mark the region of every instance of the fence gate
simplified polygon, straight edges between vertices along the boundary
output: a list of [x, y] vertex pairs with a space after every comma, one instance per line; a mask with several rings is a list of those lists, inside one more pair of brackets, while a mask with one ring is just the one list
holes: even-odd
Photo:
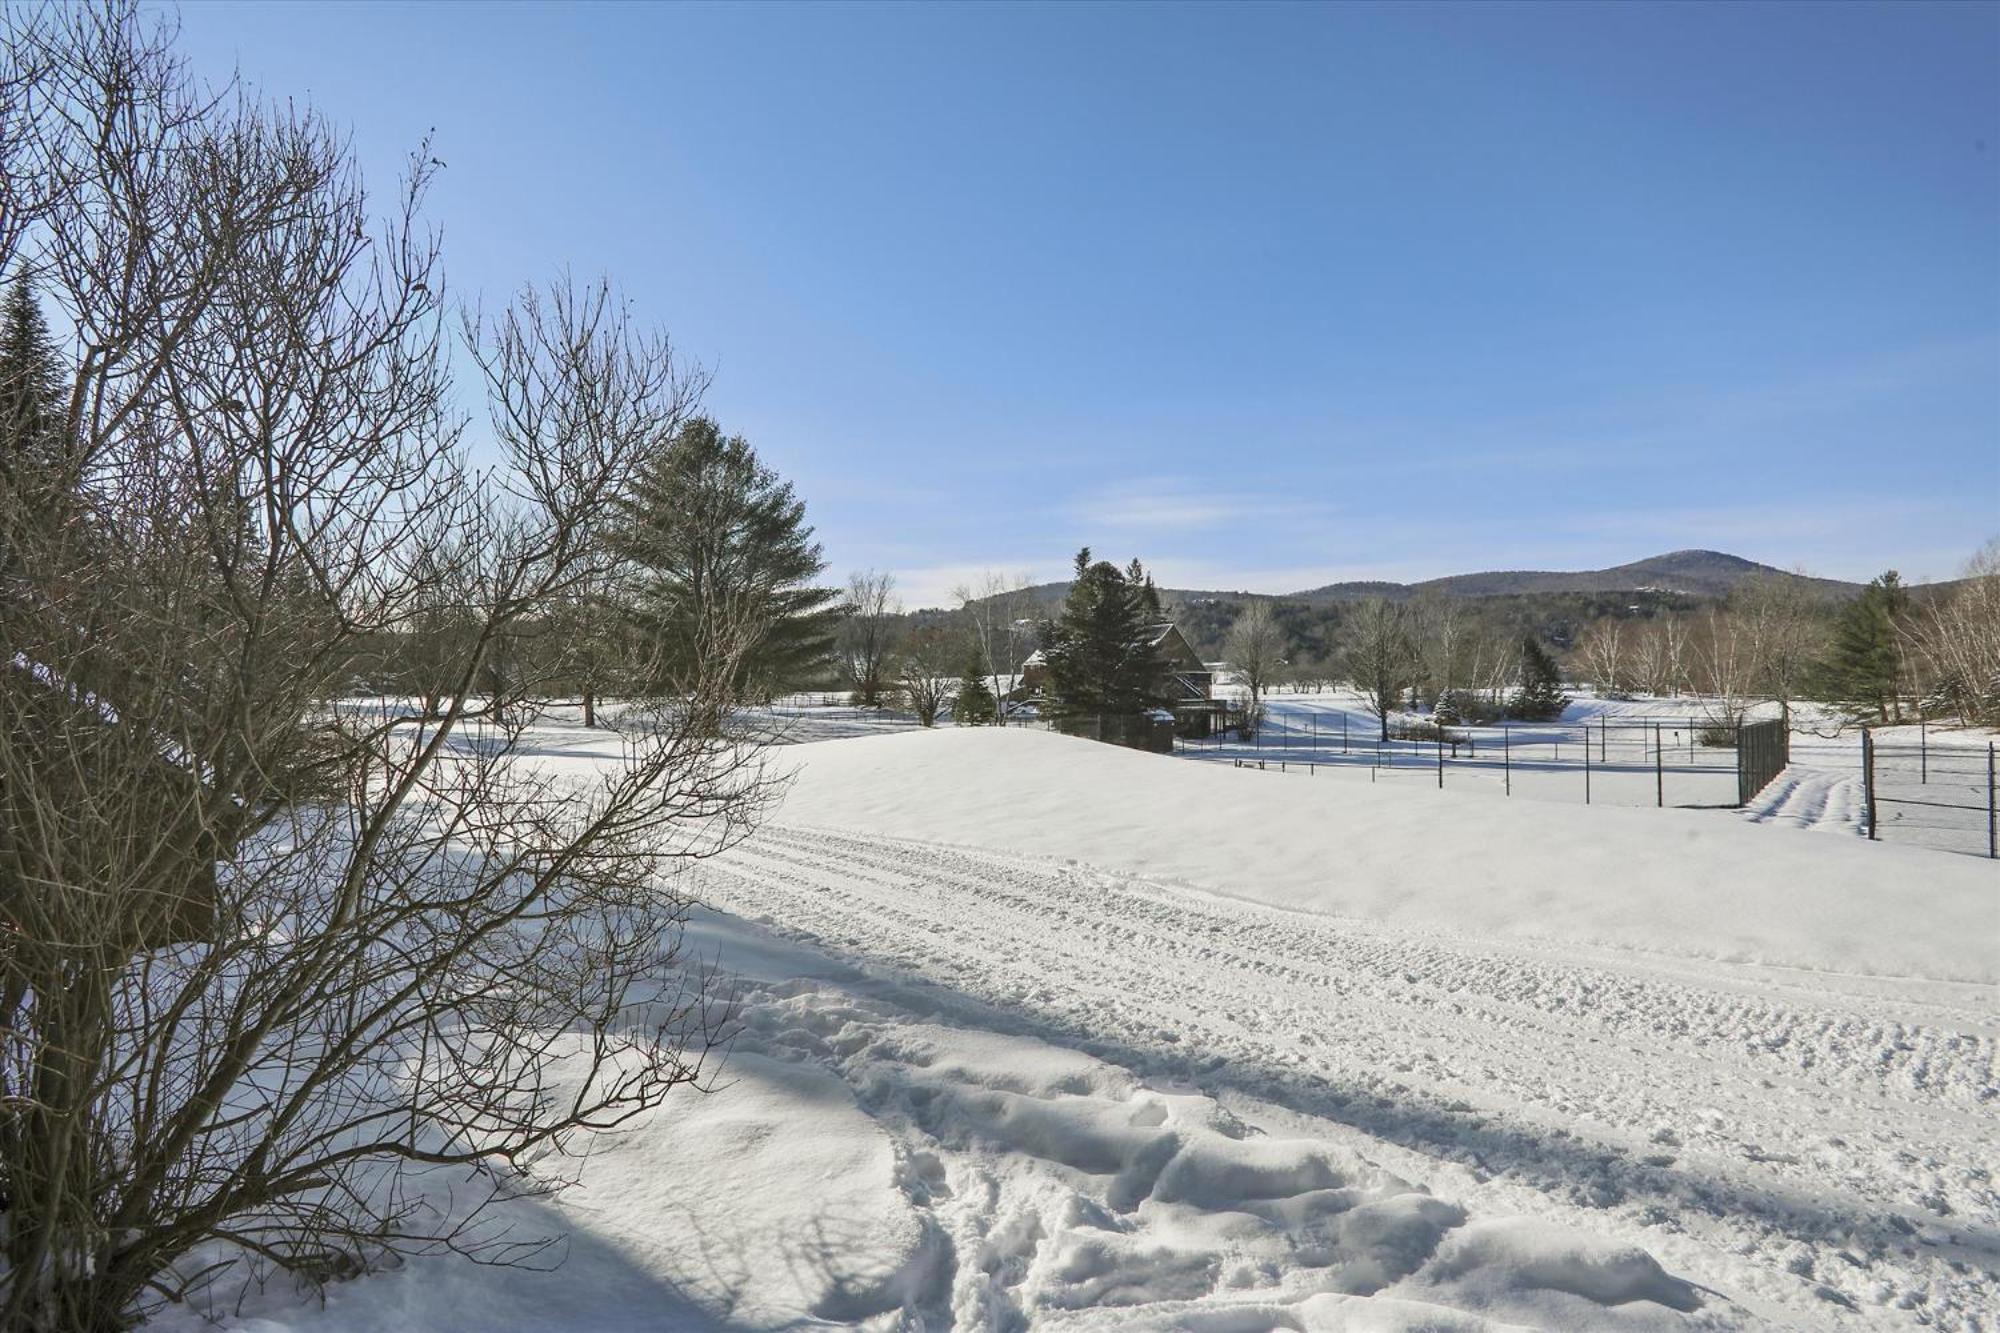
[[1767, 721], [1740, 723], [1737, 730], [1737, 754], [1739, 787], [1738, 806], [1745, 805], [1786, 767], [1789, 761], [1789, 728], [1782, 718]]

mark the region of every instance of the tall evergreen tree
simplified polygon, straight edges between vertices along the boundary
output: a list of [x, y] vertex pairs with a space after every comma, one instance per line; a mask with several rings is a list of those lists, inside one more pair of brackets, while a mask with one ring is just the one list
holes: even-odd
[[981, 725], [993, 722], [997, 719], [997, 703], [986, 673], [984, 657], [975, 647], [969, 654], [954, 697], [953, 710], [954, 720], [961, 725]]
[[1896, 571], [1890, 570], [1870, 582], [1857, 597], [1843, 607], [1834, 625], [1832, 640], [1821, 668], [1821, 691], [1828, 700], [1845, 706], [1858, 715], [1886, 722], [1901, 720], [1900, 691], [1902, 671], [1901, 622], [1908, 610], [1909, 594]]
[[1136, 715], [1160, 704], [1159, 686], [1166, 668], [1154, 645], [1154, 631], [1161, 613], [1158, 591], [1136, 558], [1124, 572], [1109, 562], [1091, 562], [1089, 548], [1083, 548], [1076, 558], [1075, 575], [1059, 618], [1042, 629], [1042, 650], [1048, 673], [1045, 695], [1048, 710], [1055, 716], [1102, 715]]
[[62, 369], [39, 306], [26, 279], [18, 279], [8, 287], [0, 313], [0, 486], [5, 486], [13, 500], [48, 501], [52, 489], [64, 483], [60, 465], [65, 461], [62, 392]]
[[642, 465], [621, 505], [609, 540], [630, 571], [624, 603], [636, 627], [650, 645], [654, 689], [676, 691], [719, 662], [733, 663], [728, 681], [708, 683], [731, 695], [779, 691], [811, 676], [828, 662], [838, 621], [838, 590], [813, 585], [826, 566], [794, 489], [763, 464], [743, 436], [725, 436], [713, 420], [697, 417]]
[[1529, 720], [1551, 720], [1560, 717], [1569, 700], [1563, 688], [1559, 669], [1553, 657], [1536, 636], [1530, 634], [1522, 638], [1518, 687], [1509, 706], [1509, 713], [1514, 717]]

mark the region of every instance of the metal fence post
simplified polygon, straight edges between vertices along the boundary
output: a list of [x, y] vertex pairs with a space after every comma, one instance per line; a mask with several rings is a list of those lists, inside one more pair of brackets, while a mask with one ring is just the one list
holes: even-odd
[[1877, 815], [1875, 793], [1875, 780], [1872, 729], [1862, 728], [1862, 757], [1864, 772], [1864, 799], [1867, 836], [1870, 840], [1877, 840]]
[[1735, 743], [1738, 777], [1738, 800], [1736, 804], [1740, 808], [1748, 804], [1749, 757], [1744, 750], [1744, 738], [1743, 723], [1739, 717], [1735, 732]]
[[1927, 728], [1927, 719], [1920, 716], [1920, 783], [1927, 784], [1928, 778]]
[[1585, 800], [1587, 807], [1591, 802], [1591, 757], [1586, 724], [1585, 735], [1585, 742], [1583, 746], [1584, 761], [1585, 791]]
[[1439, 790], [1443, 789], [1444, 783], [1444, 757], [1443, 732], [1439, 728], [1437, 740], [1437, 781]]
[[1655, 724], [1654, 728], [1656, 772], [1656, 805], [1659, 809], [1664, 807], [1663, 763], [1663, 754], [1661, 742], [1661, 729], [1659, 724]]
[[1996, 803], [1996, 751], [1994, 743], [1989, 742], [1988, 753], [1988, 824], [1989, 858], [2000, 859], [2000, 803]]
[[1503, 735], [1503, 770], [1504, 794], [1511, 797], [1511, 757], [1510, 730], [1504, 721], [1502, 725]]
[[1342, 724], [1342, 752], [1343, 756], [1348, 755], [1348, 716], [1344, 711], [1341, 716]]

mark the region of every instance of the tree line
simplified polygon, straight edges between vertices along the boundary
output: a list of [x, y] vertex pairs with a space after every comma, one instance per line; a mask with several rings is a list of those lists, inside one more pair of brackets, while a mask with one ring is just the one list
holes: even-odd
[[[905, 704], [927, 725], [951, 710], [951, 699], [976, 686], [980, 703], [960, 720], [990, 720], [988, 690], [1006, 691], [1025, 655], [1039, 647], [1049, 674], [1038, 701], [1043, 713], [1140, 713], [1173, 702], [1143, 629], [1170, 619], [1225, 666], [1244, 694], [1245, 724], [1254, 728], [1269, 690], [1354, 688], [1384, 729], [1398, 712], [1426, 712], [1442, 724], [1558, 717], [1573, 686], [1605, 696], [1700, 697], [1719, 725], [1731, 725], [1756, 703], [1830, 703], [1856, 721], [1890, 723], [1921, 716], [1973, 725], [2000, 725], [2000, 542], [1974, 557], [1962, 578], [1939, 588], [1909, 589], [1890, 571], [1845, 601], [1830, 600], [1802, 578], [1755, 576], [1718, 601], [1661, 593], [1525, 599], [1570, 608], [1553, 626], [1518, 598], [1463, 598], [1432, 592], [1405, 601], [1376, 598], [1316, 607], [1261, 597], [1170, 603], [1135, 560], [1124, 569], [1081, 553], [1067, 596], [1054, 616], [1036, 615], [1024, 576], [957, 589], [954, 611], [902, 613], [890, 574], [857, 573], [847, 591], [837, 686], [867, 705]], [[1068, 671], [1070, 662], [1123, 663], [1115, 688], [1078, 679]]]
[[1912, 590], [1891, 570], [1845, 601], [1830, 601], [1801, 580], [1772, 575], [1751, 578], [1720, 601], [1655, 596], [1552, 628], [1524, 628], [1517, 599], [1469, 599], [1431, 593], [1405, 601], [1373, 599], [1313, 608], [1267, 598], [1181, 609], [1188, 619], [1211, 623], [1208, 635], [1254, 699], [1273, 686], [1310, 690], [1355, 687], [1382, 716], [1395, 709], [1440, 710], [1449, 721], [1535, 715], [1546, 710], [1551, 676], [1605, 695], [1702, 696], [1731, 724], [1753, 704], [1770, 701], [1786, 709], [1801, 699], [1830, 704], [1858, 722], [1893, 723], [1923, 717], [1974, 725], [2000, 725], [2000, 541], [1975, 555], [1958, 581]]

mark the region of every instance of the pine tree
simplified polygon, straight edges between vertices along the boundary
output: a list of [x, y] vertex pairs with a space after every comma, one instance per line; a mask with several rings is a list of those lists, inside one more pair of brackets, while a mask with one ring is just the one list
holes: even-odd
[[1124, 572], [1109, 562], [1092, 562], [1088, 547], [1077, 555], [1074, 578], [1059, 618], [1043, 628], [1042, 650], [1047, 669], [1046, 708], [1054, 716], [1137, 715], [1164, 702], [1157, 691], [1166, 669], [1153, 644], [1161, 610], [1157, 589], [1136, 558]]
[[1524, 636], [1521, 646], [1519, 686], [1509, 706], [1510, 716], [1527, 720], [1551, 720], [1559, 717], [1569, 701], [1563, 688], [1559, 670], [1553, 658], [1533, 634]]
[[0, 313], [0, 482], [12, 496], [46, 502], [52, 490], [65, 483], [60, 467], [64, 461], [61, 367], [38, 304], [25, 278], [9, 286]]
[[957, 687], [953, 709], [954, 720], [960, 725], [982, 725], [994, 722], [997, 718], [997, 705], [994, 693], [989, 684], [982, 655], [975, 649], [970, 655]]
[[[37, 302], [27, 282], [21, 278], [8, 287], [0, 313], [0, 581], [25, 577], [31, 564], [40, 568], [38, 577], [54, 579], [54, 567], [77, 568], [88, 564], [86, 533], [78, 518], [78, 479], [70, 474], [71, 451], [66, 447], [63, 371]], [[0, 643], [14, 638], [20, 630], [7, 625], [9, 604], [0, 596]]]
[[1900, 690], [1902, 667], [1900, 623], [1908, 609], [1908, 592], [1893, 569], [1870, 582], [1857, 597], [1843, 607], [1835, 623], [1832, 641], [1821, 667], [1821, 692], [1829, 701], [1839, 703], [1861, 716], [1886, 722], [1901, 719]]
[[699, 682], [712, 696], [778, 692], [804, 681], [827, 663], [838, 622], [837, 589], [812, 586], [826, 566], [794, 489], [761, 462], [743, 436], [724, 436], [714, 420], [697, 417], [643, 465], [620, 507], [609, 541], [629, 570], [623, 601], [635, 627], [650, 646], [654, 690], [683, 692]]

